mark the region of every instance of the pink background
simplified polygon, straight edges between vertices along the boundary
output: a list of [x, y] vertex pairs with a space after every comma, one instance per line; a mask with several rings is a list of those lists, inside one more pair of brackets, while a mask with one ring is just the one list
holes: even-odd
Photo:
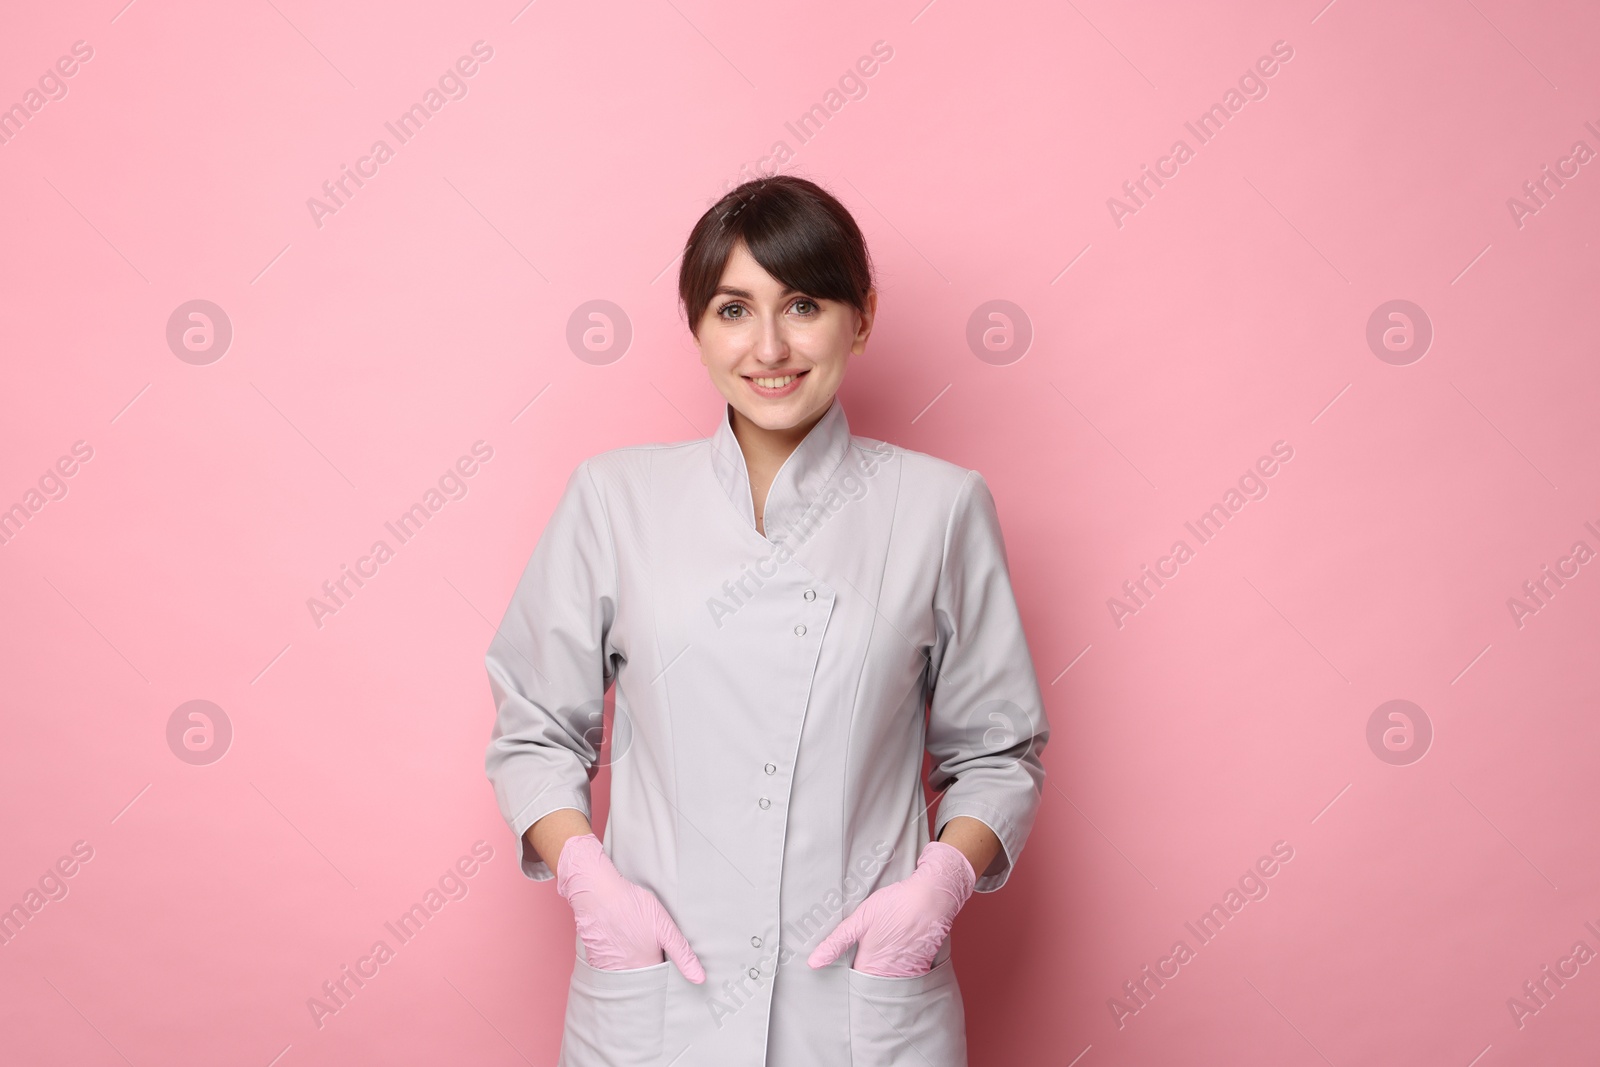
[[[982, 470], [993, 488], [1053, 729], [1042, 812], [1014, 880], [969, 905], [954, 930], [974, 1065], [1585, 1063], [1600, 1035], [1600, 964], [1588, 963], [1520, 1026], [1506, 1002], [1600, 927], [1596, 758], [1600, 565], [1590, 562], [1520, 627], [1507, 602], [1581, 540], [1600, 551], [1595, 298], [1600, 161], [1590, 161], [1520, 226], [1507, 202], [1600, 128], [1600, 12], [1585, 2], [1071, 4], [482, 3], [401, 5], [110, 3], [33, 6], [0, 36], [0, 105], [20, 100], [81, 39], [94, 53], [0, 150], [6, 253], [0, 260], [0, 508], [20, 504], [78, 440], [94, 452], [0, 549], [5, 747], [0, 752], [0, 906], [20, 901], [78, 840], [94, 854], [0, 951], [0, 1060], [34, 1064], [553, 1063], [573, 945], [567, 905], [520, 875], [482, 765], [493, 715], [482, 654], [573, 464], [611, 446], [706, 436], [721, 410], [675, 309], [675, 255], [699, 213], [780, 139], [793, 154], [782, 169], [827, 183], [858, 216], [883, 275], [881, 325], [843, 390], [852, 430]], [[481, 839], [494, 857], [335, 1014], [317, 1025], [307, 1004]], [[453, 99], [319, 227], [307, 205], [479, 40], [494, 50]], [[494, 456], [320, 628], [306, 603], [351, 564], [480, 439]], [[1395, 698], [1416, 703], [1434, 731], [1424, 759], [1390, 764], [1366, 740], [1373, 710]], [[234, 335], [221, 359], [192, 364], [167, 345], [168, 317], [195, 298], [223, 308]], [[580, 360], [565, 340], [574, 309], [601, 298], [623, 308], [633, 339], [612, 363]], [[213, 701], [233, 730], [223, 759], [194, 766], [168, 744], [168, 720], [188, 700]], [[1184, 530], [1279, 440], [1294, 454], [1208, 545]], [[1185, 930], [1280, 840], [1294, 855], [1209, 945]], [[991, 299], [1018, 304], [1034, 332], [1029, 349], [980, 360], [966, 341], [969, 318]], [[1209, 144], [1185, 130], [1280, 40], [1294, 53]], [[1366, 341], [1369, 316], [1397, 298], [1424, 309], [1433, 343], [1385, 362]], [[894, 52], [806, 145], [786, 129], [880, 40]], [[1119, 627], [1107, 602], [1182, 537], [1195, 556]], [[1181, 137], [1195, 155], [1119, 227], [1106, 204]], [[1120, 1026], [1108, 1002], [1182, 938], [1195, 957]]]

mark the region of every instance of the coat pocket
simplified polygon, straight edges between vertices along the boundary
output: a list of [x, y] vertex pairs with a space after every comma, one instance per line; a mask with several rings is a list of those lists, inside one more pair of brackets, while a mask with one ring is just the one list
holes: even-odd
[[577, 956], [569, 989], [559, 1067], [641, 1067], [655, 1064], [660, 1056], [665, 1025], [665, 1009], [670, 959], [652, 966], [626, 970], [603, 970], [590, 965]]
[[925, 975], [897, 978], [875, 976], [851, 969], [847, 973], [851, 1035], [852, 1067], [967, 1067], [963, 1003], [949, 955]]

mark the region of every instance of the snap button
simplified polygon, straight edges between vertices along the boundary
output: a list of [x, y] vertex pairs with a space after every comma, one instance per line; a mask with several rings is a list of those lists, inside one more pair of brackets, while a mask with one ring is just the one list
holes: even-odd
[[751, 967], [748, 971], [749, 976], [753, 979], [758, 979], [760, 976], [759, 968]]
[[806, 628], [803, 623], [794, 627], [794, 632], [796, 635], [803, 636], [806, 632]]
[[758, 801], [758, 806], [764, 810], [770, 808], [771, 800], [765, 797], [761, 797]]
[[775, 774], [777, 769], [776, 765], [772, 763], [767, 763], [764, 768], [766, 774], [771, 775]]
[[762, 939], [758, 936], [751, 936], [750, 941], [752, 947], [759, 948], [762, 944]]
[[810, 601], [814, 600], [816, 595], [814, 590], [810, 589], [804, 590], [803, 596], [805, 600]]

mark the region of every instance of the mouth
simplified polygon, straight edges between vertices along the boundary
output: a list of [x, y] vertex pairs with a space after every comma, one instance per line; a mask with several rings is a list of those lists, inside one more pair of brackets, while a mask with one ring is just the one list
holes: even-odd
[[803, 370], [780, 375], [742, 376], [753, 392], [762, 397], [775, 398], [788, 395], [798, 389], [801, 381], [808, 372]]

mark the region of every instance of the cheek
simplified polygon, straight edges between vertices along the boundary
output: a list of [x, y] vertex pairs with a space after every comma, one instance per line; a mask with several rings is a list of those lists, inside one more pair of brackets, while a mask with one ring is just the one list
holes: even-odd
[[849, 319], [814, 324], [813, 329], [805, 331], [791, 341], [792, 345], [805, 354], [809, 360], [820, 365], [834, 363], [846, 357], [854, 340], [854, 331]]
[[702, 361], [714, 373], [728, 373], [739, 357], [738, 346], [724, 333], [720, 333], [714, 330], [703, 330], [699, 347]]

